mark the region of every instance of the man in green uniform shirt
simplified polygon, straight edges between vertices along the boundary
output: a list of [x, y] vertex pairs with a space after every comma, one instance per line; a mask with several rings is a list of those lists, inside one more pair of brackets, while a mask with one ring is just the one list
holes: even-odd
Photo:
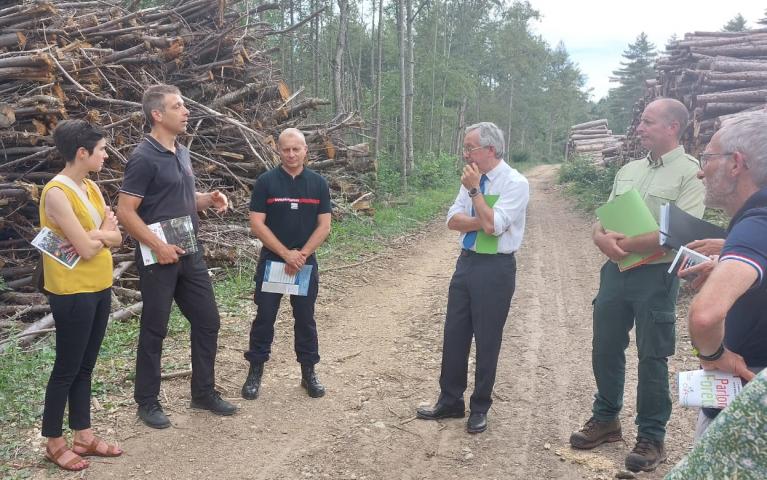
[[[665, 427], [671, 412], [667, 360], [675, 351], [675, 306], [678, 289], [678, 279], [667, 271], [673, 256], [671, 252], [648, 264], [620, 272], [616, 262], [632, 252], [651, 252], [659, 248], [659, 231], [633, 237], [607, 231], [597, 222], [593, 229], [593, 242], [608, 259], [601, 270], [599, 292], [594, 300], [593, 323], [592, 365], [597, 388], [590, 418], [581, 430], [570, 435], [570, 443], [574, 448], [589, 449], [606, 442], [622, 440], [621, 426], [618, 416], [622, 407], [625, 378], [625, 350], [629, 343], [629, 333], [635, 324], [639, 360], [637, 396], [637, 443], [626, 459], [626, 467], [633, 471], [652, 471], [666, 458], [664, 445]], [[695, 158], [686, 154], [679, 140], [687, 125], [689, 116], [684, 104], [672, 99], [657, 99], [645, 108], [637, 132], [643, 146], [650, 151], [646, 158], [630, 162], [621, 168], [616, 176], [610, 199], [633, 188], [638, 191], [657, 221], [660, 205], [671, 202], [696, 217], [701, 217], [704, 211], [704, 186], [696, 176], [700, 166]]]

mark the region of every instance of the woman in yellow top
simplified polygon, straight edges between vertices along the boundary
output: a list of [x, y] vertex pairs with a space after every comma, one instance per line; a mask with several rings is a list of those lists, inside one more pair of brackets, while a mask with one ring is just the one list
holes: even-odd
[[[47, 437], [46, 458], [65, 470], [81, 470], [90, 466], [84, 456], [119, 456], [122, 450], [93, 435], [90, 419], [91, 376], [105, 332], [110, 311], [113, 263], [109, 248], [120, 245], [122, 239], [114, 213], [106, 205], [102, 195], [94, 182], [86, 178], [90, 172], [100, 171], [107, 156], [105, 132], [81, 120], [66, 120], [59, 123], [53, 134], [56, 147], [66, 162], [64, 169], [44, 187], [40, 202], [40, 225], [49, 228], [60, 237], [65, 239], [81, 258], [72, 269], [46, 255], [43, 256], [45, 290], [49, 293], [49, 300], [56, 327], [56, 358], [46, 391], [41, 435]], [[69, 426], [75, 432], [71, 450], [62, 434], [63, 413], [69, 400]]]

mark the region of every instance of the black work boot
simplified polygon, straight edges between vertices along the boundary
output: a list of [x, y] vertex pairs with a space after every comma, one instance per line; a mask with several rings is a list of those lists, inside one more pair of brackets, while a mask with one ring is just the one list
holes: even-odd
[[263, 363], [251, 363], [247, 377], [241, 391], [242, 398], [249, 400], [253, 400], [257, 398], [259, 393], [263, 371], [264, 365]]
[[592, 417], [586, 423], [579, 431], [572, 433], [569, 440], [572, 447], [579, 449], [590, 449], [607, 442], [614, 442], [622, 440], [621, 424], [618, 418], [608, 421], [599, 421]]
[[318, 398], [324, 396], [325, 392], [324, 386], [319, 381], [314, 369], [314, 365], [301, 364], [302, 379], [301, 380], [301, 386], [306, 389], [309, 396], [313, 398]]
[[659, 464], [665, 461], [667, 457], [664, 446], [664, 442], [642, 437], [637, 437], [637, 442], [632, 451], [625, 459], [625, 465], [627, 469], [633, 472], [643, 471], [648, 472], [655, 470]]
[[214, 391], [206, 395], [198, 398], [193, 397], [191, 401], [191, 408], [198, 409], [207, 410], [217, 415], [228, 416], [232, 415], [237, 412], [237, 407], [222, 398], [219, 392]]

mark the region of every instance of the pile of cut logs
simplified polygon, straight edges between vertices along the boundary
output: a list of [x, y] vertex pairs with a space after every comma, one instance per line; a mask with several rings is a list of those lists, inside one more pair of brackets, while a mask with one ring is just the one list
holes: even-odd
[[683, 142], [687, 151], [695, 155], [700, 153], [724, 120], [753, 111], [763, 110], [767, 102], [767, 28], [742, 32], [698, 32], [686, 34], [684, 39], [670, 42], [666, 48], [666, 54], [656, 62], [657, 79], [648, 80], [646, 94], [634, 107], [634, 122], [627, 133], [628, 139], [624, 151], [629, 158], [638, 158], [642, 152], [634, 133], [644, 106], [652, 100], [660, 96], [678, 99], [683, 102], [691, 113], [690, 126], [683, 136]]
[[625, 135], [613, 135], [612, 131], [608, 129], [608, 121], [605, 119], [601, 119], [575, 125], [570, 128], [569, 136], [569, 140], [566, 146], [566, 159], [570, 160], [576, 157], [584, 157], [590, 159], [593, 163], [606, 164], [614, 161], [620, 157], [622, 141], [625, 139]]
[[[340, 114], [327, 123], [308, 123], [306, 113], [331, 102], [291, 92], [270, 58], [265, 42], [269, 36], [290, 33], [321, 13], [322, 9], [279, 32], [258, 18], [261, 12], [280, 8], [278, 3], [265, 3], [255, 7], [242, 0], [168, 0], [164, 5], [137, 10], [138, 1], [103, 0], [89, 1], [43, 0], [3, 1], [0, 11], [0, 277], [0, 331], [17, 321], [29, 322], [48, 311], [44, 296], [32, 291], [30, 274], [38, 254], [29, 244], [39, 224], [38, 204], [40, 188], [60, 170], [63, 163], [54, 150], [51, 133], [59, 120], [69, 118], [85, 119], [103, 126], [110, 136], [109, 157], [103, 170], [95, 178], [110, 204], [114, 205], [127, 157], [146, 132], [139, 102], [146, 86], [165, 82], [179, 87], [191, 112], [188, 133], [180, 140], [190, 148], [200, 191], [219, 188], [228, 194], [235, 211], [225, 219], [202, 219], [208, 258], [232, 263], [247, 244], [247, 200], [254, 177], [279, 163], [274, 141], [282, 129], [295, 126], [305, 133], [309, 147], [309, 165], [328, 178], [337, 210], [344, 211], [367, 207], [376, 166], [366, 144], [346, 145], [343, 132], [364, 126], [356, 113]], [[132, 254], [125, 248], [116, 254], [117, 306], [137, 303], [135, 275], [129, 272]]]

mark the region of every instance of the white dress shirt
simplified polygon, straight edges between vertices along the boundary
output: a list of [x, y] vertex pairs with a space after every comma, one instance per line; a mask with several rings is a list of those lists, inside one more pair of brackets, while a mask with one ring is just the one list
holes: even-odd
[[[527, 179], [503, 160], [498, 165], [486, 174], [488, 180], [485, 185], [485, 195], [500, 195], [493, 208], [494, 214], [494, 235], [498, 237], [498, 253], [512, 253], [519, 249], [522, 242], [525, 226], [526, 209], [529, 198], [529, 185]], [[456, 198], [447, 215], [447, 222], [459, 212], [471, 217], [472, 201], [468, 194], [468, 190], [462, 185]], [[463, 248], [464, 232], [459, 235], [459, 245]]]

